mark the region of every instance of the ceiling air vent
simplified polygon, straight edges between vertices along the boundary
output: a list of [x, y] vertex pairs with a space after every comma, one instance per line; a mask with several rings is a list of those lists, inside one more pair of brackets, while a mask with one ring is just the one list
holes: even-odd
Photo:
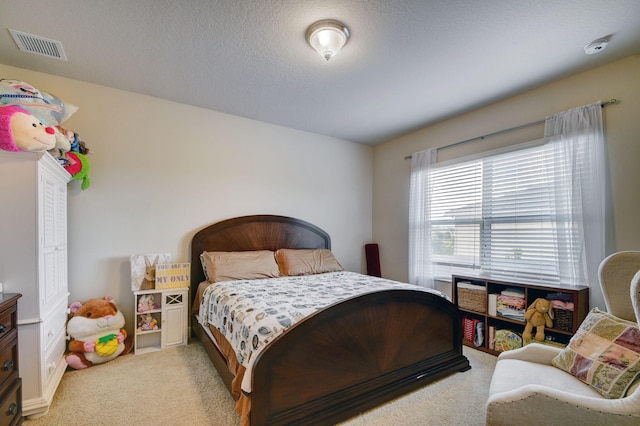
[[20, 50], [61, 60], [67, 61], [67, 59], [61, 42], [22, 32], [10, 29], [8, 29]]

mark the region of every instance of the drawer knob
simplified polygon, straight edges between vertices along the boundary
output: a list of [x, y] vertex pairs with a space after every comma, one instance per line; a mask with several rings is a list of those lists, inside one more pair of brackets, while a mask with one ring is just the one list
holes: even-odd
[[6, 326], [4, 324], [0, 324], [0, 333], [2, 333], [6, 331]]
[[8, 415], [14, 416], [18, 411], [18, 406], [15, 402], [11, 404], [7, 412]]
[[12, 369], [14, 365], [14, 362], [11, 360], [6, 360], [3, 365], [2, 369], [4, 370], [2, 371], [8, 371]]

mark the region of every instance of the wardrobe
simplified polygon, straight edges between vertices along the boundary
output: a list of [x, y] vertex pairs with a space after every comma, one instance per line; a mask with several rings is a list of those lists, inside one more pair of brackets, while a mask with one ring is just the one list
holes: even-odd
[[67, 249], [67, 184], [72, 178], [49, 153], [12, 152], [0, 151], [0, 191], [2, 203], [0, 210], [0, 280], [3, 292], [22, 293], [18, 303], [18, 329], [19, 369], [22, 380], [22, 406], [24, 416], [33, 418], [46, 414], [66, 367], [64, 355], [66, 347], [66, 323], [68, 310]]

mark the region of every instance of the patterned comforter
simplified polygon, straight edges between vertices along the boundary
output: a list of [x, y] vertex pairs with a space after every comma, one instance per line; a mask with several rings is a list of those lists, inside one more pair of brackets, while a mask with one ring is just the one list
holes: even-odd
[[253, 361], [264, 347], [277, 336], [305, 317], [336, 302], [371, 292], [394, 289], [410, 289], [428, 292], [447, 298], [444, 294], [436, 290], [426, 288], [356, 273], [345, 271], [313, 275], [252, 280], [225, 281], [211, 284], [203, 293], [199, 311], [199, 321], [203, 326], [211, 325], [224, 335], [235, 350], [238, 361], [247, 369], [243, 379], [242, 390], [250, 392], [251, 368]]

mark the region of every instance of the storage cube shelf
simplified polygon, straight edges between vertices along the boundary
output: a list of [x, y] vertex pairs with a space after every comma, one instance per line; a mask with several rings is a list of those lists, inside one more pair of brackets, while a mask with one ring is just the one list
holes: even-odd
[[[569, 287], [559, 287], [502, 281], [475, 277], [453, 275], [452, 280], [452, 293], [454, 301], [462, 313], [463, 344], [496, 355], [502, 351], [517, 345], [518, 336], [521, 336], [526, 324], [524, 318], [520, 318], [518, 308], [512, 311], [519, 314], [512, 317], [506, 311], [496, 311], [496, 298], [508, 289], [508, 294], [521, 294], [524, 298], [523, 305], [525, 310], [538, 298], [554, 299], [561, 300], [574, 309], [555, 309], [553, 327], [545, 329], [545, 339], [542, 343], [558, 346], [566, 345], [588, 313], [589, 309], [589, 290], [587, 286]], [[504, 330], [500, 334], [500, 344], [496, 347], [495, 333], [499, 330]]]
[[161, 350], [168, 347], [187, 344], [188, 298], [188, 288], [176, 288], [164, 290], [147, 290], [134, 292], [135, 302], [135, 327], [134, 354], [142, 354]]

